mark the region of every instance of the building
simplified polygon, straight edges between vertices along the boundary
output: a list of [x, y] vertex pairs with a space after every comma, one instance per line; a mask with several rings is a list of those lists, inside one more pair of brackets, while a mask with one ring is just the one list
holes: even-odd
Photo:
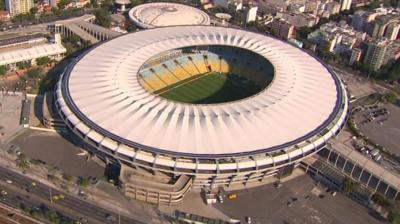
[[257, 3], [259, 7], [259, 10], [263, 13], [267, 13], [274, 14], [278, 12], [286, 12], [288, 6], [290, 5], [291, 1], [289, 0], [270, 0], [266, 1], [258, 1]]
[[363, 53], [362, 49], [359, 48], [355, 48], [351, 50], [351, 54], [349, 62], [349, 65], [352, 65], [357, 62], [361, 61], [362, 51]]
[[156, 3], [152, 3], [142, 4], [137, 6], [133, 8], [129, 11], [129, 17], [138, 27], [146, 29], [151, 28], [168, 26], [187, 25], [210, 25], [210, 18], [206, 13], [199, 9], [189, 6], [175, 3], [159, 2]]
[[216, 7], [220, 7], [228, 9], [228, 8], [234, 10], [234, 11], [238, 11], [242, 9], [243, 8], [243, 4], [242, 0], [214, 0], [213, 2], [213, 6]]
[[385, 62], [385, 57], [387, 49], [390, 43], [388, 40], [383, 38], [384, 39], [378, 39], [373, 41], [368, 44], [368, 48], [364, 59], [364, 64], [368, 65], [375, 71], [380, 69], [382, 65], [383, 65], [387, 62]]
[[295, 29], [293, 25], [282, 19], [274, 19], [273, 21], [268, 24], [268, 26], [271, 30], [272, 34], [282, 39], [284, 39], [286, 40], [291, 38], [294, 37]]
[[352, 2], [352, 0], [341, 0], [340, 9], [340, 11], [349, 10], [350, 10]]
[[400, 35], [399, 30], [400, 32], [400, 21], [393, 21], [387, 25], [386, 30], [384, 36], [390, 40], [394, 40], [398, 39]]
[[364, 41], [366, 37], [366, 33], [354, 30], [353, 28], [345, 23], [341, 22], [337, 23], [333, 22], [328, 23], [324, 24], [317, 30], [313, 32], [308, 35], [308, 40], [316, 44], [318, 49], [335, 53], [339, 53], [349, 51], [356, 45]]
[[390, 41], [389, 45], [386, 51], [385, 57], [384, 58], [384, 62], [385, 64], [394, 62], [400, 58], [400, 40], [393, 40], [395, 41]]
[[311, 14], [303, 13], [291, 13], [279, 12], [276, 14], [276, 18], [281, 18], [287, 21], [291, 24], [296, 28], [305, 27], [303, 26], [310, 27], [311, 27], [317, 24], [319, 20], [320, 19], [316, 16]]
[[4, 21], [2, 22], [9, 21], [11, 18], [10, 13], [7, 11], [0, 11], [0, 21]]
[[354, 13], [352, 20], [352, 24], [351, 24], [356, 30], [363, 31], [366, 25], [375, 19], [375, 18], [380, 14], [376, 12], [372, 12], [360, 10]]
[[60, 0], [49, 0], [49, 2], [50, 6], [54, 7], [58, 7], [58, 2], [59, 4]]
[[30, 9], [34, 7], [34, 5], [33, 0], [5, 0], [6, 9], [10, 14], [11, 17], [21, 14], [29, 13]]
[[326, 7], [325, 12], [326, 10], [326, 16], [323, 17], [330, 17], [332, 15], [339, 14], [341, 5], [340, 4], [340, 3], [334, 1], [326, 3]]
[[305, 4], [305, 8], [304, 12], [307, 13], [311, 14], [316, 15], [319, 7], [319, 4], [322, 3], [318, 0], [309, 0], [311, 1], [306, 1]]
[[288, 6], [288, 10], [293, 13], [301, 13], [305, 12], [305, 4], [294, 3], [292, 4], [291, 4]]
[[[126, 195], [147, 202], [163, 204], [178, 204], [190, 189], [216, 189], [227, 186], [242, 188], [258, 184], [268, 183], [267, 179], [273, 177], [281, 178], [290, 174], [304, 158], [314, 154], [323, 148], [328, 140], [339, 133], [346, 122], [349, 107], [345, 89], [339, 78], [328, 67], [304, 51], [289, 44], [264, 35], [233, 28], [206, 26], [174, 26], [147, 30], [124, 35], [98, 45], [79, 58], [67, 68], [57, 84], [55, 96], [55, 107], [69, 129], [83, 144], [90, 154], [120, 168], [120, 181]], [[163, 98], [153, 93], [177, 82], [208, 71], [228, 72], [234, 68], [251, 71], [252, 76], [246, 76], [254, 82], [265, 83], [259, 93], [250, 97], [219, 103], [181, 103]], [[265, 82], [267, 77], [274, 82]], [[137, 78], [131, 79], [134, 72]], [[113, 57], [104, 57], [105, 53]]]
[[371, 35], [374, 38], [387, 37], [392, 40], [397, 38], [399, 30], [400, 22], [400, 17], [398, 13], [394, 12], [386, 14], [377, 16], [375, 20], [372, 23], [373, 27]]
[[252, 22], [256, 21], [257, 17], [257, 15], [258, 7], [256, 6], [250, 6], [252, 7], [248, 8], [246, 16], [246, 23]]
[[48, 57], [54, 60], [61, 60], [66, 52], [66, 48], [61, 44], [61, 39], [60, 35], [55, 35], [54, 39], [49, 40], [41, 34], [34, 34], [36, 35], [31, 35], [7, 39], [0, 40], [0, 66], [2, 65], [6, 66], [10, 69], [13, 70], [18, 68], [18, 63], [24, 62], [32, 65], [36, 65], [36, 59], [43, 57]]

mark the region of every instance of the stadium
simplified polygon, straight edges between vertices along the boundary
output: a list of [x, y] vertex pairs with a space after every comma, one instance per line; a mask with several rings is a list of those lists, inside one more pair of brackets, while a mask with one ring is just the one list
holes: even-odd
[[95, 46], [69, 66], [58, 83], [55, 96], [56, 108], [69, 129], [85, 143], [88, 151], [111, 164], [118, 164], [120, 168], [120, 180], [127, 196], [154, 203], [178, 204], [191, 188], [245, 187], [263, 183], [269, 177], [282, 177], [290, 174], [304, 157], [314, 154], [324, 147], [327, 141], [338, 133], [345, 123], [348, 111], [347, 95], [342, 83], [330, 69], [313, 57], [301, 50], [279, 40], [263, 35], [238, 29], [207, 26], [179, 26], [153, 29], [124, 35]]
[[137, 26], [144, 29], [152, 28], [169, 26], [188, 25], [210, 25], [210, 18], [206, 13], [199, 9], [186, 5], [174, 3], [162, 2], [157, 2], [153, 3], [142, 4], [137, 6], [131, 9], [128, 14], [131, 21]]

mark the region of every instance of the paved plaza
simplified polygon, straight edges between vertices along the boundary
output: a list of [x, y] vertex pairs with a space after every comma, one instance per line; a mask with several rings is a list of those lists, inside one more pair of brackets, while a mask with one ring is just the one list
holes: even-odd
[[23, 129], [20, 124], [20, 119], [22, 100], [22, 96], [18, 95], [7, 95], [0, 93], [0, 141], [2, 142], [6, 141], [15, 135]]

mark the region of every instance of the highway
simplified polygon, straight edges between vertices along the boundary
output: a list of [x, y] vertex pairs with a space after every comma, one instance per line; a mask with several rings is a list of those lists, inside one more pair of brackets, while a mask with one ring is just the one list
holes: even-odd
[[[57, 190], [48, 186], [31, 179], [23, 175], [7, 169], [3, 167], [0, 167], [0, 179], [1, 187], [9, 193], [0, 201], [12, 207], [20, 208], [22, 203], [25, 206], [32, 208], [36, 207], [37, 208], [44, 205], [59, 212], [72, 219], [77, 220], [81, 218], [88, 220], [88, 223], [110, 223], [133, 224], [139, 224], [143, 222], [121, 215], [120, 216], [116, 213], [95, 205], [85, 200]], [[53, 202], [52, 204], [50, 201], [50, 195], [60, 195], [60, 194], [64, 195], [64, 198]], [[36, 182], [36, 186], [32, 186], [32, 182]], [[9, 179], [13, 183], [6, 183]]]

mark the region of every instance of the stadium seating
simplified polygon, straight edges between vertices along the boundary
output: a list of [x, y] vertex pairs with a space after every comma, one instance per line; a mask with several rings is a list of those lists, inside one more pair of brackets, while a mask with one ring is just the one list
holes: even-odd
[[156, 74], [151, 71], [149, 70], [151, 69], [148, 69], [144, 70], [139, 72], [139, 73], [144, 81], [149, 86], [154, 90], [158, 90], [167, 86]]
[[173, 55], [172, 54], [159, 59], [159, 63], [153, 63], [145, 64], [139, 73], [143, 80], [142, 83], [145, 88], [150, 91], [157, 91], [176, 83], [187, 79], [193, 76], [211, 72], [216, 72], [228, 74], [236, 74], [246, 78], [261, 86], [264, 86], [272, 80], [272, 74], [271, 65], [267, 62], [261, 60], [257, 60], [257, 55], [251, 52], [222, 46], [210, 46], [207, 51], [203, 51], [199, 52], [198, 50], [188, 51], [185, 53]]
[[191, 57], [192, 59], [192, 61], [196, 67], [199, 71], [200, 75], [201, 74], [209, 72], [207, 68], [205, 63], [204, 58], [201, 54], [196, 54]]

